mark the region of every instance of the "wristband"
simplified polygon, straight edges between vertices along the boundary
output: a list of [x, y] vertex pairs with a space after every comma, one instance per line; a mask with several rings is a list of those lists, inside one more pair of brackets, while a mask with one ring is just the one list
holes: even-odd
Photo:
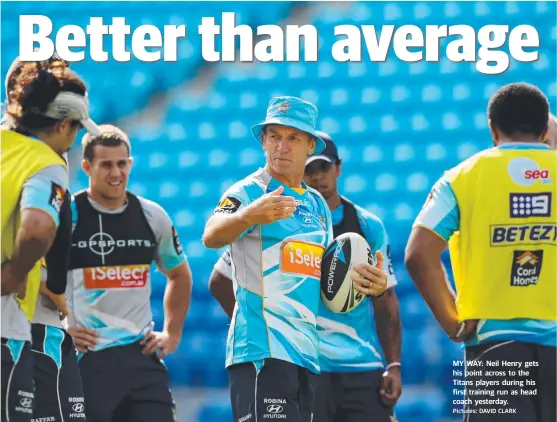
[[386, 371], [387, 371], [392, 368], [395, 367], [401, 367], [401, 363], [399, 362], [393, 362], [389, 364], [388, 364], [385, 370]]

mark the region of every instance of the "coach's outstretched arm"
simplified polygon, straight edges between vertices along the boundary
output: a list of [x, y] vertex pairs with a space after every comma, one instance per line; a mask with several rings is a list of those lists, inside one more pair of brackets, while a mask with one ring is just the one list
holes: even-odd
[[431, 230], [423, 227], [413, 227], [405, 252], [405, 265], [412, 279], [440, 325], [453, 341], [460, 342], [470, 334], [475, 328], [475, 321], [466, 321], [464, 325], [459, 322], [456, 304], [456, 296], [450, 285], [441, 261], [441, 255], [447, 247], [447, 242]]
[[295, 201], [293, 197], [287, 196], [281, 196], [284, 189], [282, 186], [274, 191], [262, 196], [245, 207], [239, 206], [235, 212], [218, 212], [219, 208], [208, 221], [205, 228], [202, 240], [205, 247], [213, 249], [218, 249], [233, 243], [240, 238], [242, 234], [252, 227], [259, 224], [268, 224], [280, 220], [291, 217], [296, 209]]
[[33, 208], [25, 208], [21, 214], [21, 224], [16, 237], [14, 254], [11, 260], [3, 263], [1, 273], [1, 296], [17, 292], [20, 298], [25, 297], [26, 280], [28, 274], [34, 266], [48, 251], [54, 239], [57, 227], [55, 222], [50, 215], [43, 211]]

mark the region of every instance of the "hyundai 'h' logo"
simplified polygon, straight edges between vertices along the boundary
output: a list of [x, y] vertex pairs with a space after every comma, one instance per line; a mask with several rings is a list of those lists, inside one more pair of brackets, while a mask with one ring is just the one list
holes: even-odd
[[269, 405], [267, 408], [267, 412], [275, 414], [282, 413], [283, 407], [279, 405]]

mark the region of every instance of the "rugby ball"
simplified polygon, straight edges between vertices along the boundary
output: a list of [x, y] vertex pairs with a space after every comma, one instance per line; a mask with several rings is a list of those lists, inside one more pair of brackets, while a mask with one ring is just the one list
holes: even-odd
[[373, 264], [373, 258], [370, 247], [366, 239], [357, 233], [349, 232], [338, 236], [328, 247], [323, 256], [321, 267], [321, 298], [325, 306], [334, 313], [346, 313], [352, 311], [364, 300], [366, 296], [354, 289], [351, 274], [352, 269], [362, 263], [368, 263]]

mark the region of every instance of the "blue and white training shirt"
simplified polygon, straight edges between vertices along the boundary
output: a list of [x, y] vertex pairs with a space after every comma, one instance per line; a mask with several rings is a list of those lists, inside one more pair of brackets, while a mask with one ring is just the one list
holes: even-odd
[[296, 211], [292, 217], [269, 224], [253, 226], [245, 232], [230, 247], [232, 271], [236, 302], [228, 337], [226, 366], [247, 362], [259, 363], [266, 358], [274, 358], [290, 362], [316, 373], [320, 371], [318, 356], [317, 314], [319, 309], [321, 260], [322, 254], [333, 238], [331, 215], [326, 202], [320, 194], [303, 183], [301, 189], [293, 189], [276, 180], [264, 168], [259, 170], [230, 187], [223, 196], [215, 212], [231, 214], [240, 210], [264, 195], [282, 186], [284, 190], [282, 195], [295, 197]]
[[[329, 311], [321, 301], [319, 312], [318, 325], [320, 344], [320, 362], [322, 371], [331, 372], [348, 372], [367, 371], [383, 367], [383, 352], [377, 335], [371, 299], [366, 299], [350, 312], [341, 314]], [[390, 259], [390, 251], [387, 232], [382, 222], [377, 216], [354, 204], [359, 224], [374, 255], [376, 251], [380, 250], [385, 258], [385, 269], [388, 274], [388, 288], [394, 287], [397, 283]], [[345, 206], [341, 205], [332, 212], [333, 225], [338, 225], [343, 219]]]
[[[372, 370], [383, 367], [382, 351], [375, 327], [372, 300], [366, 300], [348, 314], [337, 314], [329, 311], [319, 299], [318, 329], [319, 343], [319, 360], [321, 371], [330, 372], [355, 372]], [[355, 206], [361, 228], [373, 252], [380, 250], [386, 259], [385, 264], [388, 269], [388, 287], [394, 287], [397, 283], [391, 263], [388, 239], [387, 233], [381, 220], [361, 207]], [[227, 250], [215, 265], [215, 269], [225, 276], [232, 278], [230, 262]], [[344, 216], [344, 210], [342, 205], [332, 212], [332, 221], [335, 225], [340, 223]]]

